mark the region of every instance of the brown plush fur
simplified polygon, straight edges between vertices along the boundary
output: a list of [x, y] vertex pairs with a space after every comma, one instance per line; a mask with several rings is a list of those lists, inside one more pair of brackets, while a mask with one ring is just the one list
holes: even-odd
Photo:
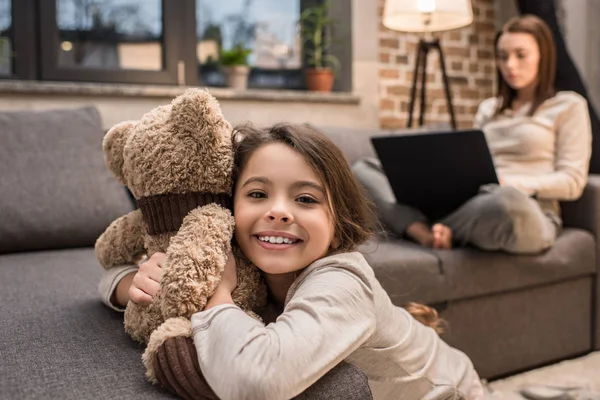
[[217, 287], [224, 269], [227, 257], [231, 249], [230, 242], [233, 232], [234, 220], [230, 212], [217, 205], [211, 204], [191, 211], [185, 218], [182, 226], [177, 235], [172, 238], [171, 243], [167, 251], [170, 267], [165, 270], [161, 282], [160, 301], [162, 314], [166, 318], [181, 316], [189, 318], [196, 312], [201, 311], [205, 306], [207, 300]]
[[138, 209], [130, 213], [115, 220], [109, 226], [96, 242], [95, 251], [100, 264], [106, 269], [120, 265], [136, 263], [146, 252], [144, 244], [144, 224], [142, 214]]
[[[232, 194], [233, 150], [231, 140], [232, 128], [222, 115], [218, 102], [205, 90], [189, 89], [169, 105], [159, 106], [142, 117], [140, 121], [127, 121], [114, 126], [105, 136], [103, 146], [107, 165], [117, 178], [128, 187], [136, 199], [163, 194], [184, 194], [199, 192]], [[139, 306], [130, 302], [125, 311], [125, 330], [137, 341], [154, 344], [147, 349], [143, 357], [151, 378], [153, 352], [166, 338], [181, 334], [181, 329], [169, 327], [171, 323], [181, 327], [181, 321], [167, 319], [180, 316], [186, 321], [195, 312], [202, 310], [220, 281], [231, 247], [234, 224], [231, 212], [214, 203], [192, 209], [188, 214], [177, 232], [149, 234], [141, 211], [137, 210], [113, 222], [96, 242], [96, 255], [102, 266], [107, 269], [119, 265], [136, 263], [144, 253], [149, 256], [156, 252], [166, 252], [167, 259], [159, 289], [150, 306]], [[233, 294], [234, 302], [253, 315], [252, 310], [266, 303], [266, 290], [257, 269], [236, 250], [238, 286]]]

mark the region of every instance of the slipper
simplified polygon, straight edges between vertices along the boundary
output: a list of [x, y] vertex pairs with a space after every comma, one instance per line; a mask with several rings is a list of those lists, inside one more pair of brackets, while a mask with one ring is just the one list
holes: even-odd
[[519, 392], [524, 398], [531, 400], [575, 400], [575, 398], [568, 393], [576, 390], [583, 389], [579, 387], [556, 387], [540, 385], [533, 385], [521, 388]]

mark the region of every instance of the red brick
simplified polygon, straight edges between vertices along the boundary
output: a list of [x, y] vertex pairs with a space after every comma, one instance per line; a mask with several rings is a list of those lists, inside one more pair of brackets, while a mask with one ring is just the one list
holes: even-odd
[[380, 52], [379, 55], [379, 61], [382, 63], [389, 63], [391, 57], [389, 53], [385, 52]]
[[463, 69], [463, 63], [461, 62], [456, 61], [452, 61], [450, 67], [451, 70], [458, 71], [462, 71]]
[[400, 77], [399, 70], [397, 69], [393, 69], [388, 68], [384, 69], [380, 69], [379, 72], [379, 77], [385, 79], [397, 79]]
[[379, 40], [379, 44], [381, 48], [386, 48], [397, 49], [399, 46], [399, 39], [395, 38], [383, 38]]
[[395, 106], [395, 102], [393, 100], [389, 99], [381, 99], [380, 104], [380, 109], [383, 110], [394, 110]]
[[490, 50], [478, 49], [477, 52], [477, 57], [480, 59], [493, 59], [494, 57], [494, 55], [492, 51]]
[[381, 118], [380, 119], [380, 125], [382, 129], [396, 129], [403, 128], [406, 124], [405, 120], [395, 117], [383, 117]]
[[452, 30], [454, 31], [450, 31], [448, 36], [450, 40], [459, 41], [462, 39], [462, 32], [459, 30]]
[[447, 47], [443, 47], [443, 51], [445, 55], [450, 56], [466, 57], [470, 57], [470, 52], [469, 48], [463, 47], [457, 47], [449, 46]]
[[481, 79], [476, 79], [476, 81], [475, 82], [478, 87], [491, 87], [493, 84], [493, 80], [490, 78], [483, 78]]
[[409, 96], [410, 94], [410, 87], [408, 83], [404, 85], [399, 85], [391, 86], [387, 87], [387, 94], [393, 96]]

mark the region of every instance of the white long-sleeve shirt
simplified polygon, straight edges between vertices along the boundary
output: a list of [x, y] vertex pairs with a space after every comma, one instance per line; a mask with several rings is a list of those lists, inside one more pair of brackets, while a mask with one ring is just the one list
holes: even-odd
[[393, 305], [389, 297], [377, 280], [372, 269], [360, 253], [355, 252], [330, 256], [317, 261], [304, 270], [289, 290], [283, 312], [275, 322], [266, 326], [249, 316], [235, 305], [222, 305], [192, 315], [193, 335], [201, 369], [216, 394], [223, 400], [248, 400], [289, 399], [302, 392], [344, 358], [365, 372], [369, 379], [375, 399], [422, 400], [465, 399], [478, 383], [478, 377], [469, 358], [463, 353], [447, 345], [434, 330], [419, 323], [404, 309]]
[[588, 170], [591, 154], [591, 145], [592, 135], [587, 100], [574, 92], [563, 91], [541, 104], [533, 116], [527, 116], [532, 104], [526, 104], [517, 111], [505, 110], [502, 114], [494, 116], [498, 102], [498, 98], [490, 98], [481, 102], [473, 124], [484, 131], [498, 174], [507, 185], [513, 186], [530, 195], [535, 195], [540, 201], [548, 203], [553, 211], [558, 214], [558, 200], [575, 200], [580, 196], [587, 182]]

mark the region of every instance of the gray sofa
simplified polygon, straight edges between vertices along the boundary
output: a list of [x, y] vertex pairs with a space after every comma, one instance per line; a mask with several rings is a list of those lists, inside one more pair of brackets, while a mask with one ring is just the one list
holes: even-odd
[[[0, 399], [145, 399], [176, 398], [165, 391], [152, 386], [145, 379], [141, 356], [143, 348], [132, 341], [124, 331], [122, 315], [102, 304], [97, 288], [102, 272], [93, 250], [95, 240], [113, 220], [133, 209], [133, 204], [126, 191], [112, 176], [104, 164], [102, 149], [103, 130], [99, 114], [95, 108], [41, 112], [0, 112]], [[364, 400], [371, 398], [366, 376], [354, 366], [342, 363], [297, 399]]]
[[[600, 176], [590, 176], [588, 185], [579, 201], [562, 204], [565, 228], [552, 249], [539, 256], [517, 256], [496, 252], [484, 252], [469, 248], [441, 251], [422, 248], [409, 241], [388, 236], [381, 236], [363, 246], [362, 251], [395, 304], [402, 305], [409, 301], [418, 301], [434, 306], [449, 323], [449, 330], [442, 336], [448, 343], [468, 353], [482, 377], [492, 379], [600, 349], [600, 287], [598, 283], [599, 267], [597, 257], [600, 229]], [[314, 126], [330, 137], [344, 151], [350, 165], [363, 157], [376, 157], [369, 138], [376, 135], [393, 134], [387, 131], [348, 129]]]
[[[0, 333], [0, 399], [67, 399], [98, 398], [147, 399], [172, 397], [146, 383], [140, 361], [142, 349], [123, 332], [122, 316], [102, 305], [96, 288], [102, 272], [95, 258], [92, 246], [96, 238], [112, 220], [132, 209], [130, 198], [105, 167], [101, 151], [102, 132], [100, 117], [94, 108], [67, 111], [0, 113]], [[565, 220], [569, 226], [551, 251], [538, 257], [517, 257], [465, 249], [448, 252], [429, 251], [399, 240], [379, 238], [363, 246], [362, 250], [395, 303], [399, 305], [412, 300], [437, 306], [451, 325], [445, 339], [471, 356], [483, 377], [493, 377], [585, 353], [600, 346], [600, 338], [596, 255], [600, 198], [600, 178], [592, 177], [582, 199], [565, 207]], [[350, 162], [373, 154], [367, 137], [378, 132], [322, 128], [345, 152]]]

